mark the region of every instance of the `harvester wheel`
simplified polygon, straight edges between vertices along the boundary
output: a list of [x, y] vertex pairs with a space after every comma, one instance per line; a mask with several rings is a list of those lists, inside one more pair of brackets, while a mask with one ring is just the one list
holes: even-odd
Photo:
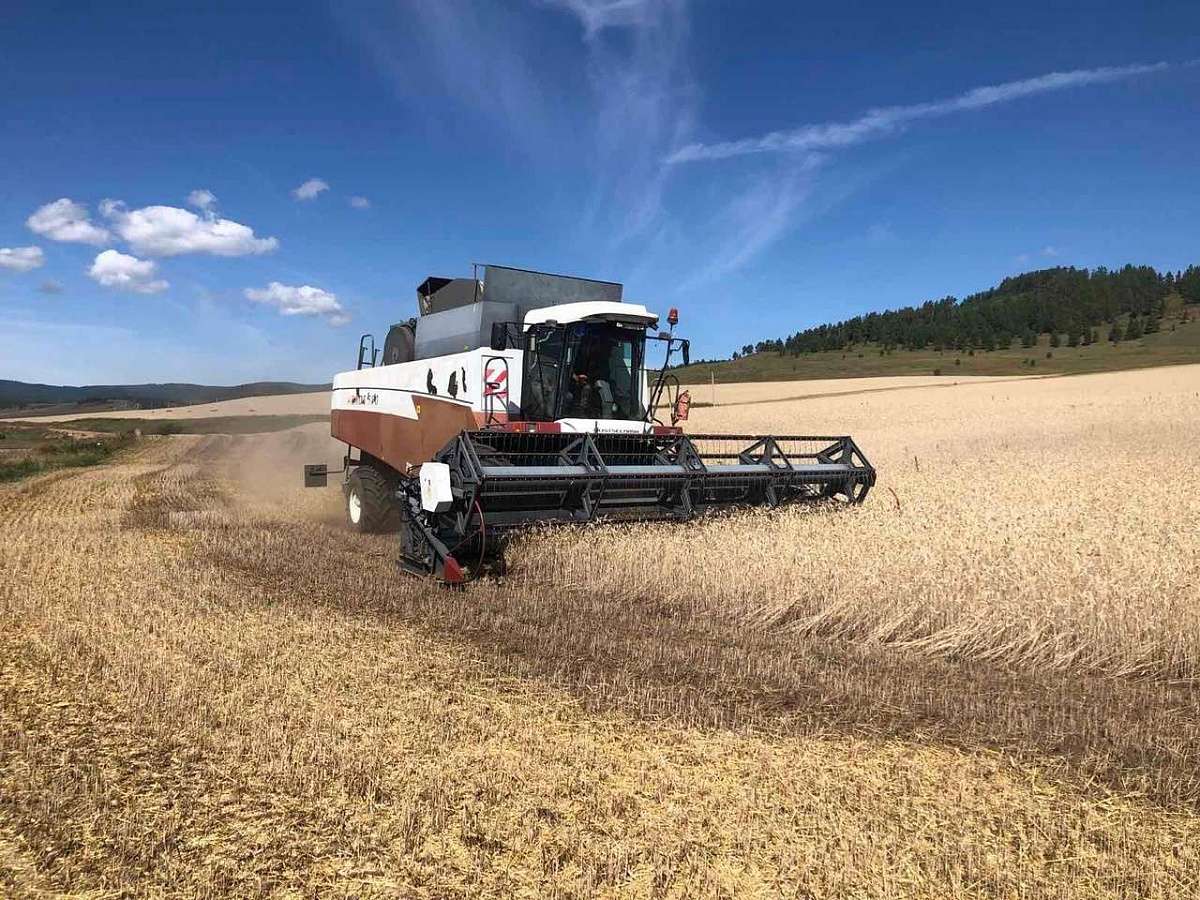
[[346, 490], [346, 506], [347, 522], [351, 529], [360, 533], [382, 533], [395, 531], [399, 526], [399, 502], [395, 495], [395, 485], [382, 473], [370, 465], [360, 465], [351, 473]]

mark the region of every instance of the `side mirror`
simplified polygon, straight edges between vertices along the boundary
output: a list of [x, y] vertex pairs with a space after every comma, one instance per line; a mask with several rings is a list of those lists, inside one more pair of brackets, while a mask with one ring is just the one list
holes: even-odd
[[498, 352], [506, 349], [507, 339], [507, 327], [505, 323], [499, 322], [494, 322], [491, 327], [490, 349]]
[[690, 343], [687, 339], [682, 342], [682, 352], [683, 364], [686, 368], [690, 363]]
[[532, 342], [548, 340], [554, 333], [558, 323], [548, 322], [532, 325], [525, 334], [527, 344]]

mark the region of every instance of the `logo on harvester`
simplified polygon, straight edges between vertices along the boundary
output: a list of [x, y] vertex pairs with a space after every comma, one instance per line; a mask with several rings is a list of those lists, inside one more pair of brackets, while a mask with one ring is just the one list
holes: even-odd
[[502, 358], [493, 358], [488, 361], [485, 367], [483, 396], [488, 397], [493, 397], [501, 401], [506, 401], [508, 397], [508, 374], [507, 361]]

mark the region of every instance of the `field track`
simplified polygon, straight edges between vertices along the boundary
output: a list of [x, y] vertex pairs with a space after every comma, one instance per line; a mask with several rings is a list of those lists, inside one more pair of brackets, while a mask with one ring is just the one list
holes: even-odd
[[115, 466], [43, 476], [0, 489], [0, 894], [400, 896], [817, 896], [1195, 896], [1200, 889], [1200, 472], [1200, 366], [1073, 378], [785, 400], [695, 411], [693, 430], [843, 431], [855, 435], [881, 472], [881, 485], [863, 509], [740, 516], [691, 528], [599, 528], [524, 539], [511, 578], [450, 594], [395, 574], [393, 539], [356, 537], [339, 528], [338, 492], [298, 489], [298, 464], [339, 458], [320, 425], [271, 434], [151, 439]]

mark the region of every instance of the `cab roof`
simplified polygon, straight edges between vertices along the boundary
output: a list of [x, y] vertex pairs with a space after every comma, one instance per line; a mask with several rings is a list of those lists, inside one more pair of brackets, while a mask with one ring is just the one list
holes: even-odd
[[629, 323], [651, 328], [657, 326], [660, 317], [641, 304], [613, 301], [582, 301], [537, 308], [527, 311], [523, 323], [525, 330], [534, 325], [552, 322], [563, 324], [585, 321], [608, 321]]

